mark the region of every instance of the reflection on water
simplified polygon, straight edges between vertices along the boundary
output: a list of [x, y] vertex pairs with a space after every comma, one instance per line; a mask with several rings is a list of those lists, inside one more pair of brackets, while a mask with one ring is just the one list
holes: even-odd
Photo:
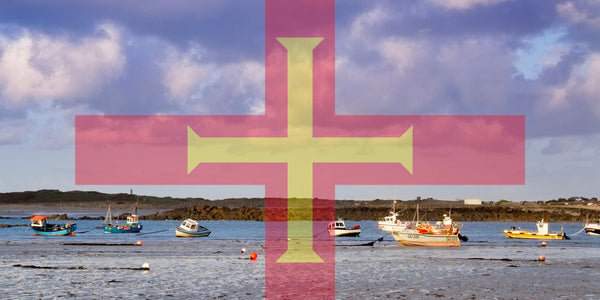
[[[78, 221], [78, 234], [73, 237], [34, 237], [29, 227], [0, 228], [0, 298], [51, 298], [55, 297], [98, 298], [118, 297], [127, 298], [235, 298], [251, 299], [264, 298], [264, 261], [259, 250], [264, 247], [264, 223], [243, 221], [205, 221], [200, 223], [213, 231], [208, 238], [177, 239], [172, 229], [178, 225], [178, 221], [143, 221], [144, 228], [141, 234], [105, 234], [98, 227], [103, 221]], [[489, 223], [471, 222], [463, 223], [462, 233], [469, 237], [469, 241], [454, 249], [419, 248], [399, 246], [388, 234], [377, 230], [375, 221], [358, 222], [364, 230], [359, 238], [338, 238], [336, 242], [336, 299], [393, 298], [397, 299], [450, 298], [460, 299], [519, 298], [545, 297], [549, 298], [592, 299], [600, 295], [600, 237], [587, 236], [583, 233], [564, 241], [547, 241], [548, 247], [540, 247], [541, 240], [508, 240], [501, 231], [512, 226], [534, 229], [535, 223]], [[143, 246], [68, 246], [65, 242], [125, 243], [132, 244], [139, 240], [143, 241]], [[582, 223], [550, 223], [550, 230], [560, 230], [562, 225], [568, 234], [580, 231]], [[28, 219], [0, 219], [1, 224], [28, 224]], [[384, 240], [373, 247], [355, 246], [384, 236]], [[37, 266], [57, 267], [52, 269], [15, 268], [15, 264]], [[246, 258], [250, 252], [259, 252], [259, 258], [255, 263]], [[150, 263], [150, 271], [135, 270], [145, 263]], [[540, 255], [546, 256], [546, 262], [536, 261]], [[240, 248], [249, 249], [246, 254], [241, 254]]]

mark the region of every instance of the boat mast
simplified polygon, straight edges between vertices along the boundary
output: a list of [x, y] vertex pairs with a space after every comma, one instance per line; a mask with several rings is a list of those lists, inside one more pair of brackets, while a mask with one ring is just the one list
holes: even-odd
[[112, 219], [111, 211], [110, 206], [110, 204], [109, 204], [106, 216], [105, 217], [104, 223], [105, 225], [111, 223]]
[[417, 225], [419, 222], [419, 204], [417, 204], [416, 217], [417, 221], [416, 219]]
[[[139, 202], [139, 197], [140, 196], [136, 195], [136, 202], [134, 208], [134, 215], [137, 215], [137, 210]], [[132, 189], [130, 189], [130, 195], [133, 196]]]

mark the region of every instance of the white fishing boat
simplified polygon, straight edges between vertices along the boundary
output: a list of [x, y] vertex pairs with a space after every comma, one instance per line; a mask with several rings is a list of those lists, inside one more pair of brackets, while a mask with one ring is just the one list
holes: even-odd
[[204, 237], [208, 236], [211, 232], [210, 230], [198, 224], [198, 222], [194, 220], [190, 219], [186, 219], [175, 229], [176, 233], [176, 237]]
[[410, 223], [408, 222], [403, 222], [397, 219], [398, 214], [396, 213], [395, 208], [396, 201], [394, 201], [393, 204], [393, 208], [391, 212], [390, 211], [390, 216], [386, 216], [383, 220], [378, 221], [378, 229], [379, 229], [386, 232], [391, 232], [404, 230]]
[[[399, 244], [407, 246], [449, 247], [459, 247], [461, 244], [461, 240], [466, 241], [466, 237], [460, 235], [458, 225], [454, 223], [449, 215], [444, 215], [443, 220], [435, 223], [433, 225], [428, 222], [420, 223], [417, 217], [417, 226], [414, 227], [408, 226], [403, 230], [396, 232], [392, 232], [392, 235]], [[417, 215], [418, 217], [418, 208], [417, 206]]]
[[345, 222], [342, 220], [337, 220], [339, 221], [331, 222], [328, 226], [328, 231], [330, 236], [336, 237], [349, 236], [353, 237], [358, 236], [360, 235], [361, 231], [360, 225], [356, 225], [351, 228], [346, 228]]
[[397, 242], [402, 245], [407, 246], [417, 246], [440, 247], [458, 247], [462, 244], [458, 234], [447, 234], [449, 235], [437, 234], [421, 233], [415, 229], [406, 229], [399, 232], [393, 232], [392, 235]]
[[600, 235], [600, 221], [597, 223], [586, 223], [584, 227], [587, 234], [588, 235], [593, 235], [595, 236]]

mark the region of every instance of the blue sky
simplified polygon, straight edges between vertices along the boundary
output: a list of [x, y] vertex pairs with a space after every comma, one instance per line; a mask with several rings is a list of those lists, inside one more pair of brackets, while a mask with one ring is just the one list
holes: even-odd
[[[515, 114], [526, 116], [526, 184], [521, 186], [341, 186], [336, 189], [339, 199], [412, 198], [418, 196], [450, 199], [474, 197], [486, 200], [534, 200], [573, 196], [598, 197], [600, 193], [597, 182], [600, 177], [600, 14], [600, 1], [432, 0], [408, 1], [377, 0], [371, 1], [346, 0], [336, 2], [336, 110], [338, 114]], [[82, 114], [262, 114], [264, 106], [264, 3], [260, 1], [145, 1], [143, 5], [133, 1], [66, 1], [5, 1], [0, 9], [0, 192], [48, 189], [126, 192], [132, 187], [136, 193], [164, 196], [217, 198], [263, 196], [263, 188], [258, 186], [74, 186], [74, 115]]]

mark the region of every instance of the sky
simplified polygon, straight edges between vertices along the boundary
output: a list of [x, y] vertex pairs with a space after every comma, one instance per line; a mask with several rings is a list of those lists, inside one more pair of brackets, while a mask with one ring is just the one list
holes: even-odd
[[[418, 196], [445, 199], [479, 198], [486, 201], [509, 200], [546, 200], [572, 196], [599, 197], [600, 190], [600, 1], [596, 0], [430, 0], [408, 1], [378, 0], [369, 1], [341, 0], [336, 2], [336, 113], [344, 115], [363, 114], [374, 115], [401, 114], [524, 115], [526, 122], [526, 184], [511, 186], [337, 186], [337, 199], [413, 199]], [[264, 114], [264, 1], [237, 0], [167, 1], [79, 1], [58, 1], [5, 1], [0, 8], [0, 193], [43, 189], [92, 190], [111, 193], [128, 192], [132, 188], [136, 194], [217, 199], [231, 197], [263, 197], [263, 186], [75, 186], [75, 115], [183, 115]]]

